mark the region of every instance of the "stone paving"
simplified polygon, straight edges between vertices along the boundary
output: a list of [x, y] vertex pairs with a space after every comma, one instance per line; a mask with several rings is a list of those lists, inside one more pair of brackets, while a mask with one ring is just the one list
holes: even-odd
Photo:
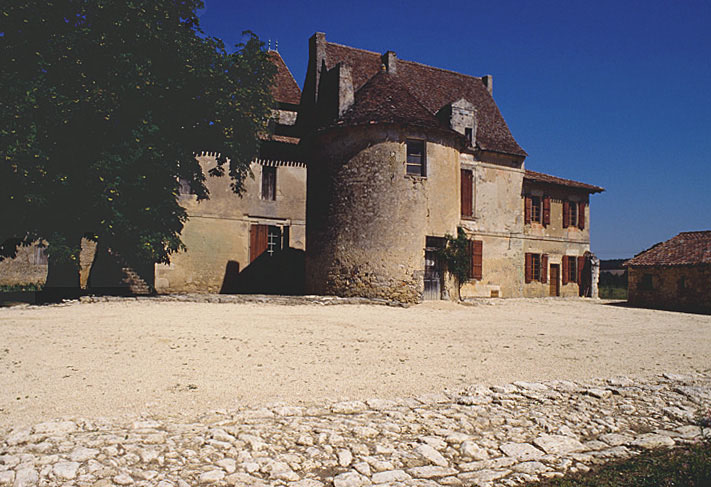
[[414, 486], [473, 486], [516, 485], [569, 472], [588, 470], [591, 465], [636, 454], [644, 449], [675, 446], [700, 440], [702, 430], [693, 424], [696, 411], [711, 404], [711, 375], [682, 376], [667, 374], [649, 379], [623, 377], [583, 382], [553, 381], [542, 383], [518, 382], [501, 386], [475, 386], [456, 393], [441, 393], [401, 400], [376, 399], [325, 404], [311, 408], [280, 405], [265, 408], [210, 412], [190, 423], [145, 416], [128, 421], [73, 418], [0, 432], [0, 486], [138, 486], [181, 487], [199, 485], [291, 486], [296, 487], [389, 485]]

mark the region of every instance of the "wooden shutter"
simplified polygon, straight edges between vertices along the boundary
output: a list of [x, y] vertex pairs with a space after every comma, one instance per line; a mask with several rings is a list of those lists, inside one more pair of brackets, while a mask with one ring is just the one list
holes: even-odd
[[251, 225], [250, 230], [250, 263], [252, 262], [267, 249], [268, 233], [268, 225], [260, 225]]
[[525, 283], [530, 283], [532, 280], [532, 274], [533, 276], [532, 267], [532, 254], [526, 252], [525, 257]]
[[578, 228], [582, 230], [583, 229], [585, 228], [585, 211], [586, 203], [584, 202], [579, 202], [578, 205]]
[[568, 256], [563, 256], [562, 261], [562, 285], [566, 285], [568, 283], [569, 271], [569, 260]]
[[582, 280], [583, 270], [585, 263], [585, 257], [580, 255], [577, 259], [577, 281], [580, 287], [582, 284]]
[[543, 220], [543, 225], [546, 226], [550, 225], [550, 197], [548, 196], [544, 196], [543, 199], [543, 215], [542, 222]]
[[471, 217], [473, 214], [472, 202], [473, 200], [472, 196], [473, 182], [473, 174], [471, 170], [461, 169], [461, 217]]
[[541, 280], [542, 283], [547, 283], [548, 277], [548, 254], [542, 254], [541, 259], [541, 268], [540, 272]]
[[525, 196], [525, 217], [524, 222], [525, 224], [529, 224], [531, 223], [532, 213], [532, 200], [530, 196]]
[[483, 255], [483, 241], [478, 240], [470, 241], [471, 257], [471, 270], [470, 274], [471, 278], [477, 280], [481, 280], [483, 275], [482, 269]]
[[570, 224], [570, 203], [567, 201], [563, 201], [563, 228], [567, 228]]

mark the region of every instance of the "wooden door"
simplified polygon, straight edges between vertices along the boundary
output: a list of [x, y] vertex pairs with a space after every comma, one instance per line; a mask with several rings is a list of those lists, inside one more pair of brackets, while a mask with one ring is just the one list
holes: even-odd
[[256, 224], [250, 226], [250, 263], [254, 261], [258, 257], [267, 249], [268, 241], [268, 233], [269, 225], [264, 225]]
[[560, 268], [559, 264], [551, 264], [550, 267], [549, 281], [550, 283], [550, 296], [560, 296]]
[[423, 299], [426, 300], [437, 300], [441, 299], [441, 276], [439, 263], [435, 250], [426, 250], [425, 255], [424, 292]]

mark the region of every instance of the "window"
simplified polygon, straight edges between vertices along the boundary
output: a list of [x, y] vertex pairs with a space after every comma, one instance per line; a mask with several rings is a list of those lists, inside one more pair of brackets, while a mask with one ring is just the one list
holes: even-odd
[[262, 166], [261, 189], [261, 199], [266, 200], [276, 200], [276, 186], [277, 168], [273, 166]]
[[543, 196], [526, 195], [525, 198], [525, 206], [524, 223], [529, 224], [533, 222], [539, 223], [547, 227], [550, 223], [550, 197], [545, 195]]
[[585, 228], [585, 210], [586, 202], [563, 201], [563, 228], [572, 227], [577, 227], [581, 230]]
[[268, 231], [267, 242], [267, 246], [266, 251], [271, 258], [276, 251], [281, 249], [281, 231], [279, 227], [269, 226]]
[[654, 289], [653, 282], [653, 278], [652, 274], [643, 274], [641, 280], [639, 284], [639, 288], [642, 290], [652, 290]]
[[538, 196], [531, 196], [531, 221], [534, 222], [542, 223], [542, 217], [541, 198]]
[[425, 145], [424, 140], [406, 140], [407, 152], [406, 174], [426, 177], [426, 168]]
[[461, 217], [473, 217], [473, 174], [472, 170], [462, 169], [461, 172]]
[[578, 210], [577, 203], [575, 202], [569, 202], [569, 220], [568, 218], [569, 225], [574, 227], [577, 226], [578, 222]]
[[540, 263], [541, 264], [540, 254], [531, 254], [532, 260], [532, 280], [536, 281], [540, 281], [541, 275]]
[[563, 256], [563, 283], [564, 285], [570, 282], [574, 283], [578, 281], [578, 257], [574, 256]]
[[473, 128], [468, 127], [466, 128], [465, 129], [465, 136], [469, 144], [469, 146], [473, 146]]
[[542, 283], [547, 283], [548, 255], [546, 254], [532, 253], [525, 253], [525, 282], [529, 283], [533, 281], [538, 281]]

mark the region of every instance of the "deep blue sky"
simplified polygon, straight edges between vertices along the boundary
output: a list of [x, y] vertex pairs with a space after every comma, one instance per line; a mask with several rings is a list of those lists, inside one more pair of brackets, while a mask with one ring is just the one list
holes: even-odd
[[711, 229], [711, 1], [503, 1], [497, 0], [457, 2], [412, 0], [407, 2], [369, 1], [250, 1], [207, 0], [201, 16], [203, 30], [232, 46], [241, 40], [241, 31], [250, 29], [265, 41], [279, 42], [279, 51], [301, 87], [304, 79], [308, 53], [308, 38], [316, 31], [326, 32], [327, 40], [378, 52], [394, 49], [398, 57], [477, 76], [494, 75], [494, 97], [515, 138], [528, 153], [526, 168], [603, 186], [607, 191], [591, 197], [592, 225], [592, 251], [602, 258], [628, 257], [682, 231]]

